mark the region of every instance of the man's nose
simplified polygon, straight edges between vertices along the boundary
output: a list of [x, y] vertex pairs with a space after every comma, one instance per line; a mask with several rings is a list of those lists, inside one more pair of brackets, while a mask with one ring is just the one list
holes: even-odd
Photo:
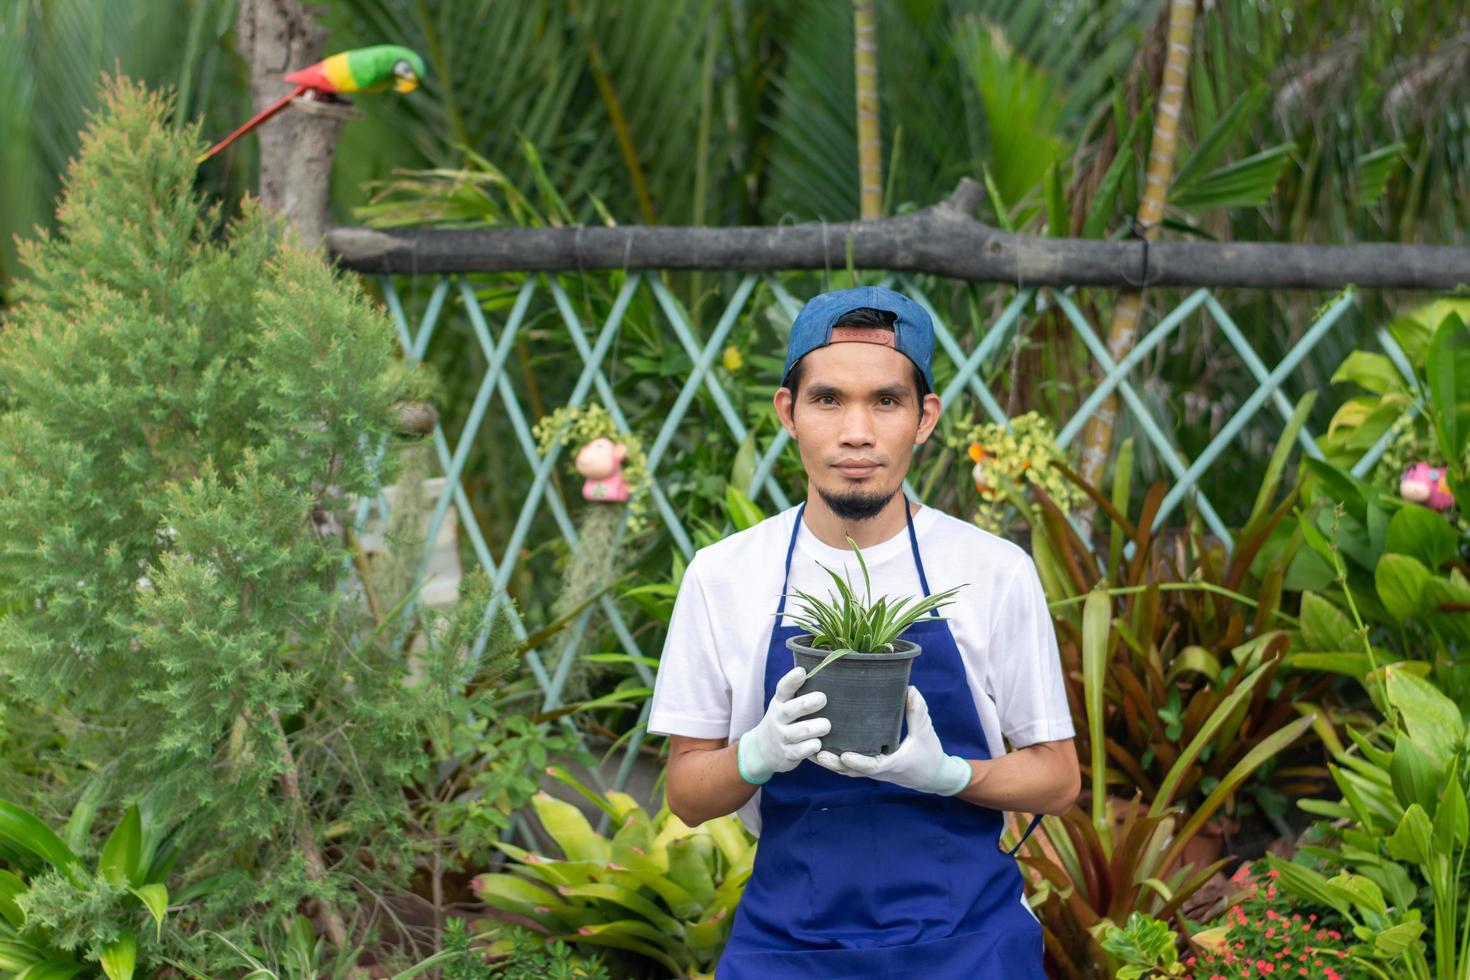
[[846, 445], [870, 445], [876, 442], [872, 414], [865, 406], [853, 406], [844, 411], [841, 432], [841, 444]]

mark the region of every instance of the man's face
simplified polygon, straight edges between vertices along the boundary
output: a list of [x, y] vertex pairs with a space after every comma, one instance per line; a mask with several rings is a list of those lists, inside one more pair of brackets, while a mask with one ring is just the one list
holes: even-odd
[[931, 392], [919, 404], [910, 360], [895, 350], [871, 343], [843, 342], [816, 349], [802, 358], [803, 372], [794, 402], [789, 388], [778, 389], [774, 401], [782, 422], [798, 444], [802, 462], [811, 483], [838, 518], [856, 521], [875, 517], [901, 488], [911, 462], [913, 446], [925, 442], [938, 421], [941, 400]]

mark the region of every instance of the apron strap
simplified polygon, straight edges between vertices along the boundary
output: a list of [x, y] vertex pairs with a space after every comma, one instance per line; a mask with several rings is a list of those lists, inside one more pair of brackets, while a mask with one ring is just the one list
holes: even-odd
[[[924, 597], [928, 597], [931, 593], [921, 558], [908, 500], [905, 494], [904, 505], [908, 533], [910, 538], [911, 548]], [[937, 609], [930, 609], [929, 616], [939, 618]]]
[[1023, 834], [1021, 838], [1014, 847], [1005, 852], [1009, 856], [1014, 857], [1031, 834], [1042, 821], [1044, 814], [1037, 813], [1032, 819]]
[[797, 537], [800, 527], [806, 501], [802, 501], [797, 510], [785, 560], [783, 578], [773, 634], [780, 626], [786, 603], [786, 595], [789, 584], [789, 575]]

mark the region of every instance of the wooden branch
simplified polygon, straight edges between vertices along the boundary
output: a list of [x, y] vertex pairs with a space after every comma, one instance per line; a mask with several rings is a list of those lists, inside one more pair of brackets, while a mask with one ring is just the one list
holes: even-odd
[[1147, 281], [1144, 277], [1144, 242], [1045, 238], [1003, 232], [972, 218], [984, 190], [966, 177], [947, 200], [914, 213], [876, 221], [760, 227], [618, 227], [438, 229], [376, 229], [341, 226], [328, 230], [326, 244], [346, 268], [365, 273], [421, 273], [658, 268], [749, 271], [844, 268], [849, 248], [857, 268], [930, 273], [971, 281], [1031, 285], [1180, 286], [1336, 289], [1345, 286], [1445, 290], [1470, 284], [1470, 247], [1372, 244], [1334, 246], [1169, 240], [1147, 245]]

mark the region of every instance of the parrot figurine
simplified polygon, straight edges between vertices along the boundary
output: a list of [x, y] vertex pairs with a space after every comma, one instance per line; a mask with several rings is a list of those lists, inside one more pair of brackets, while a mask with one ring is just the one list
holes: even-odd
[[385, 91], [391, 86], [395, 92], [406, 93], [415, 90], [425, 73], [423, 58], [411, 49], [395, 45], [379, 45], [339, 52], [309, 66], [284, 76], [284, 80], [296, 86], [279, 100], [262, 110], [227, 137], [202, 154], [196, 162], [202, 163], [277, 113], [299, 96], [326, 98], [349, 93]]
[[1434, 467], [1426, 462], [1418, 462], [1409, 466], [1402, 476], [1399, 489], [1400, 494], [1404, 499], [1422, 504], [1436, 511], [1443, 512], [1454, 506], [1455, 500], [1447, 482], [1446, 469], [1442, 467]]

